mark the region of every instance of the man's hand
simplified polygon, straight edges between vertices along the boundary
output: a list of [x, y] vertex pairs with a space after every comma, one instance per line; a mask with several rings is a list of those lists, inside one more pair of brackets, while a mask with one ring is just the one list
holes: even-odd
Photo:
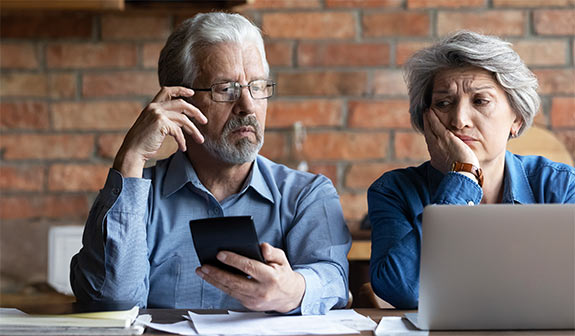
[[250, 276], [249, 278], [224, 271], [214, 266], [206, 265], [196, 269], [196, 273], [203, 279], [233, 297], [239, 300], [242, 305], [251, 310], [258, 311], [267, 311], [271, 310], [286, 313], [300, 306], [305, 290], [305, 281], [302, 275], [292, 270], [283, 250], [275, 248], [265, 242], [261, 246], [263, 256], [267, 264], [226, 251], [219, 252], [217, 258], [222, 262], [238, 269]]
[[480, 168], [479, 160], [471, 148], [467, 145], [451, 131], [446, 128], [433, 110], [428, 110], [423, 113], [424, 129], [424, 134], [431, 160], [431, 165], [438, 170], [445, 174], [450, 170], [451, 164], [455, 161], [466, 163], [470, 163]]
[[145, 162], [154, 156], [167, 136], [174, 137], [181, 151], [186, 151], [186, 144], [183, 132], [189, 133], [196, 142], [202, 143], [204, 139], [202, 135], [190, 119], [193, 119], [201, 124], [207, 123], [207, 119], [200, 110], [182, 99], [172, 99], [176, 97], [190, 97], [194, 95], [194, 90], [182, 87], [163, 87], [148, 106], [147, 105], [127, 134], [116, 156], [113, 167], [125, 177], [141, 177]]

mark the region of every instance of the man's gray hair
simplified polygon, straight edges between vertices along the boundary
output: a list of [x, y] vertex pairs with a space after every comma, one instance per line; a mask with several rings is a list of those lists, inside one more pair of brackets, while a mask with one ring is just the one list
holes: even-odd
[[199, 72], [197, 56], [200, 49], [214, 44], [231, 42], [242, 45], [253, 43], [260, 53], [264, 66], [265, 74], [269, 76], [269, 66], [266, 59], [264, 45], [260, 30], [242, 15], [219, 12], [199, 13], [193, 17], [182, 22], [169, 37], [161, 52], [158, 64], [158, 74], [160, 86], [180, 86], [191, 87], [197, 77]]
[[439, 71], [458, 67], [473, 66], [484, 69], [493, 73], [494, 77], [506, 93], [511, 108], [523, 119], [523, 123], [517, 135], [526, 130], [532, 123], [534, 117], [540, 107], [540, 98], [536, 91], [538, 87], [538, 83], [534, 74], [528, 69], [519, 56], [511, 47], [511, 43], [506, 42], [495, 36], [488, 36], [468, 31], [458, 31], [430, 47], [421, 50], [414, 54], [407, 62], [404, 68], [404, 77], [407, 83], [410, 105], [409, 110], [413, 127], [423, 133], [423, 112], [431, 106], [431, 95], [435, 76]]

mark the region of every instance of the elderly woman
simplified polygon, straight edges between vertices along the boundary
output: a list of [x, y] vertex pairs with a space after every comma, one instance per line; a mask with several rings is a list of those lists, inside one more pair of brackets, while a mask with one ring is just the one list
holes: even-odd
[[409, 91], [411, 121], [415, 129], [424, 134], [431, 160], [419, 166], [396, 170], [386, 173], [373, 183], [368, 192], [369, 216], [372, 226], [372, 252], [370, 268], [372, 287], [377, 295], [398, 308], [414, 308], [418, 305], [419, 271], [421, 239], [421, 223], [423, 208], [429, 204], [443, 204], [474, 205], [482, 203], [575, 203], [575, 168], [538, 156], [519, 156], [506, 151], [507, 141], [522, 134], [531, 124], [540, 104], [540, 100], [536, 91], [538, 85], [535, 77], [508, 43], [497, 38], [466, 31], [461, 31], [430, 47], [417, 52], [406, 64], [405, 73]]

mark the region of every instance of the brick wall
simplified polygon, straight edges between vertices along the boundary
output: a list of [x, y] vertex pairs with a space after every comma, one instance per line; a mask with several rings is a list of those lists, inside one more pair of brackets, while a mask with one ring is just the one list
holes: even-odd
[[[399, 167], [418, 164], [428, 157], [423, 138], [410, 129], [406, 91], [399, 68], [413, 52], [449, 32], [462, 28], [500, 35], [513, 42], [518, 52], [539, 77], [543, 102], [537, 124], [554, 132], [575, 156], [575, 0], [258, 0], [252, 4], [235, 8], [256, 22], [266, 34], [267, 52], [273, 75], [278, 84], [278, 95], [270, 101], [265, 144], [262, 152], [270, 158], [294, 166], [304, 158], [312, 170], [330, 177], [340, 192], [345, 215], [352, 230], [367, 211], [365, 191], [370, 183], [385, 171]], [[175, 25], [194, 12], [164, 10], [158, 11], [128, 9], [119, 13], [62, 12], [39, 13], [4, 13], [0, 22], [1, 109], [0, 118], [0, 218], [1, 222], [0, 265], [3, 278], [23, 282], [46, 279], [46, 231], [51, 225], [82, 224], [125, 133], [145, 105], [157, 91], [156, 64], [161, 47]], [[293, 124], [298, 121], [306, 127], [307, 136], [299, 148], [294, 143]], [[174, 150], [174, 143], [170, 141], [163, 150], [163, 156]]]

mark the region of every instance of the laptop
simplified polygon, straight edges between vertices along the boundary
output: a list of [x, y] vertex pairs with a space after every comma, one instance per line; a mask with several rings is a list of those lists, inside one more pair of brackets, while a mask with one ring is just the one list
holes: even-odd
[[575, 329], [575, 205], [544, 204], [522, 205], [496, 204], [473, 206], [432, 205], [425, 208], [423, 214], [419, 301], [418, 313], [405, 315], [419, 329], [430, 330], [496, 330], [519, 329]]

